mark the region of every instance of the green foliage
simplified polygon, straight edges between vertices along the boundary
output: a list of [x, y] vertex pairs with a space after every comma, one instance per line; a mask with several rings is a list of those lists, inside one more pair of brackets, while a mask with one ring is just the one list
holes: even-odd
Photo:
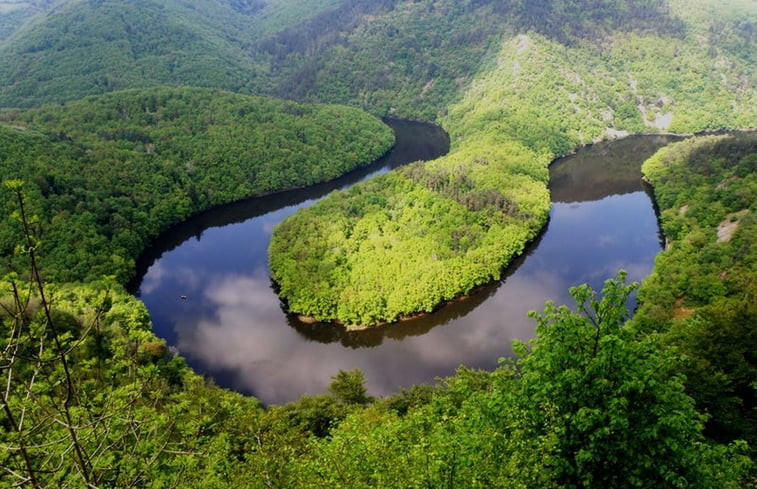
[[[393, 143], [392, 131], [376, 119], [357, 110], [332, 106], [314, 106], [207, 90], [158, 88], [114, 93], [57, 106], [7, 113], [0, 127], [0, 167], [4, 176], [25, 179], [29, 196], [40, 219], [45, 273], [59, 280], [79, 280], [114, 274], [123, 282], [133, 273], [133, 262], [150, 239], [174, 223], [212, 206], [250, 196], [327, 181], [381, 156]], [[15, 242], [13, 224], [5, 220], [0, 226], [0, 249], [9, 257]], [[0, 207], [8, 215], [13, 205], [8, 192], [0, 194]]]
[[[0, 455], [3, 470], [0, 487], [12, 487], [33, 475], [40, 487], [64, 486], [73, 487], [83, 486], [85, 480], [98, 487], [120, 487], [153, 484], [157, 481], [190, 484], [197, 474], [185, 471], [201, 460], [207, 463], [206, 451], [219, 449], [218, 456], [230, 456], [229, 450], [221, 451], [220, 441], [231, 437], [237, 428], [227, 422], [234, 417], [241, 422], [244, 413], [257, 414], [260, 408], [255, 400], [205, 385], [186, 365], [183, 360], [168, 353], [163, 343], [153, 336], [147, 312], [141, 303], [113, 283], [101, 282], [84, 285], [44, 286], [53, 321], [45, 321], [41, 296], [30, 285], [9, 276], [0, 285], [2, 331], [3, 411], [0, 416], [4, 449]], [[80, 450], [85, 463], [79, 464], [74, 453], [75, 446]], [[21, 459], [22, 446], [28, 456], [28, 469]], [[21, 298], [14, 306], [13, 297]]]
[[[568, 153], [577, 146], [619, 133], [667, 129], [687, 131], [752, 125], [757, 118], [753, 67], [729, 55], [711, 60], [693, 36], [664, 37], [641, 30], [611, 35], [596, 43], [590, 38], [569, 47], [536, 34], [520, 35], [504, 40], [496, 64], [478, 75], [459, 102], [451, 105], [444, 120], [452, 138], [453, 150], [449, 156], [423, 166], [417, 165], [329, 198], [310, 209], [300, 211], [275, 230], [270, 249], [272, 275], [292, 311], [323, 319], [363, 325], [395, 320], [414, 313], [431, 311], [442, 302], [467, 293], [474, 287], [499, 278], [501, 271], [545, 222], [547, 213], [546, 164], [555, 156]], [[642, 12], [641, 2], [630, 10]]]
[[570, 290], [577, 305], [576, 313], [565, 307], [557, 308], [549, 304], [542, 315], [537, 315], [537, 339], [519, 349], [526, 357], [520, 362], [521, 376], [516, 403], [526, 413], [518, 422], [516, 430], [523, 430], [526, 440], [534, 443], [533, 452], [541, 454], [533, 463], [531, 477], [542, 480], [545, 486], [566, 487], [719, 487], [714, 482], [701, 480], [700, 453], [706, 450], [701, 436], [702, 420], [696, 413], [692, 401], [684, 394], [681, 379], [673, 377], [674, 357], [661, 355], [656, 349], [652, 337], [640, 337], [623, 325], [629, 314], [625, 306], [626, 300], [635, 285], [625, 286], [622, 273], [618, 279], [607, 281], [600, 297], [585, 285]]
[[[708, 0], [697, 0], [697, 6], [654, 0], [576, 2], [467, 0], [463, 1], [357, 0], [211, 2], [202, 0], [188, 7], [177, 1], [157, 2], [140, 0], [138, 8], [127, 8], [119, 2], [73, 2], [52, 14], [35, 17], [0, 49], [0, 105], [25, 106], [125, 88], [165, 84], [198, 85], [312, 101], [359, 105], [376, 114], [428, 119], [443, 117], [450, 105], [469, 89], [477, 90], [476, 76], [487, 71], [506, 73], [505, 65], [516, 59], [527, 72], [532, 61], [536, 70], [537, 104], [525, 108], [538, 111], [559, 99], [561, 112], [581, 111], [578, 118], [592, 123], [527, 124], [538, 135], [570, 128], [568, 136], [588, 143], [608, 127], [636, 131], [656, 121], [665, 126], [667, 114], [674, 114], [672, 129], [683, 131], [750, 125], [739, 114], [754, 115], [754, 8], [740, 0], [729, 0], [727, 9]], [[538, 40], [547, 37], [554, 44], [546, 61], [530, 53], [527, 63], [499, 48], [518, 31]], [[518, 112], [524, 105], [516, 102], [505, 109]], [[498, 120], [505, 123], [513, 114], [505, 114]], [[735, 93], [739, 95], [734, 108], [730, 103]]]
[[15, 29], [15, 34], [0, 46], [0, 106], [33, 106], [45, 102], [60, 102], [116, 90], [163, 85], [192, 85], [246, 92], [260, 92], [258, 76], [267, 72], [267, 60], [250, 56], [249, 47], [258, 37], [299, 23], [338, 4], [339, 0], [201, 0], [192, 2], [139, 0], [128, 3], [107, 0], [93, 2], [69, 1], [55, 9], [42, 5], [43, 11]]
[[753, 127], [757, 118], [754, 66], [725, 53], [712, 59], [692, 34], [686, 38], [664, 38], [634, 33], [617, 33], [597, 45], [585, 42], [570, 48], [535, 34], [517, 36], [503, 43], [497, 68], [480, 74], [477, 81], [465, 94], [460, 102], [451, 106], [445, 121], [454, 142], [483, 133], [503, 132], [542, 152], [565, 154], [577, 146], [608, 137], [620, 131], [635, 132], [670, 130], [676, 132], [694, 132], [726, 128]]
[[754, 331], [757, 296], [755, 285], [757, 255], [754, 244], [757, 233], [757, 198], [757, 133], [746, 133], [734, 135], [698, 137], [668, 146], [644, 163], [643, 172], [654, 185], [655, 197], [660, 207], [662, 228], [667, 240], [666, 250], [658, 256], [653, 274], [646, 279], [640, 293], [641, 307], [634, 321], [640, 329], [664, 331], [667, 348], [677, 348], [689, 359], [679, 367], [687, 378], [686, 388], [697, 402], [698, 408], [711, 416], [707, 426], [709, 435], [719, 440], [745, 439], [753, 449], [757, 440], [756, 394], [754, 382], [757, 371], [754, 354], [757, 349], [757, 338]]
[[336, 376], [332, 377], [332, 382], [329, 388], [332, 395], [341, 402], [349, 404], [366, 404], [372, 400], [367, 395], [367, 391], [364, 384], [365, 380], [363, 372], [357, 369], [352, 371], [346, 371], [340, 370]]
[[296, 487], [317, 486], [343, 488], [408, 487], [481, 488], [485, 487], [550, 488], [703, 487], [739, 487], [750, 464], [740, 443], [728, 448], [707, 446], [701, 434], [703, 417], [696, 413], [692, 399], [683, 392], [682, 378], [675, 376], [676, 356], [660, 352], [653, 338], [626, 327], [626, 301], [635, 284], [626, 286], [622, 272], [618, 278], [607, 281], [601, 295], [584, 285], [572, 289], [577, 311], [548, 304], [543, 314], [537, 314], [537, 339], [518, 348], [523, 356], [516, 365], [504, 365], [492, 374], [464, 369], [400, 414], [391, 408], [392, 400], [350, 413], [327, 438], [312, 441], [311, 453], [295, 463]]
[[492, 1], [418, 2], [406, 0], [359, 1], [313, 0], [197, 1], [189, 7], [182, 2], [142, 0], [128, 5], [113, 1], [71, 2], [53, 13], [37, 15], [0, 47], [0, 106], [25, 106], [76, 99], [89, 94], [166, 84], [193, 85], [307, 100], [362, 105], [376, 114], [433, 118], [460, 92], [507, 24], [505, 8]]
[[[0, 167], [11, 188], [0, 194], [3, 214], [17, 210], [14, 191], [26, 191], [27, 224], [41, 233], [19, 246], [25, 220], [5, 220], [0, 227], [3, 260], [17, 269], [0, 284], [4, 394], [0, 425], [0, 487], [27, 483], [23, 447], [41, 486], [83, 487], [85, 472], [98, 487], [691, 487], [745, 487], [753, 465], [740, 442], [727, 447], [716, 443], [745, 438], [754, 447], [754, 311], [755, 143], [732, 138], [699, 139], [666, 149], [644, 167], [660, 203], [662, 226], [671, 244], [641, 291], [642, 307], [633, 325], [624, 324], [629, 287], [620, 278], [608, 281], [601, 297], [585, 286], [573, 289], [578, 312], [550, 305], [538, 318], [537, 339], [519, 348], [523, 359], [488, 373], [464, 368], [435, 386], [418, 386], [387, 399], [370, 403], [359, 371], [336, 373], [331, 393], [262, 410], [256, 401], [218, 389], [200, 379], [151, 332], [146, 308], [113, 282], [95, 280], [83, 285], [45, 283], [37, 290], [24, 262], [40, 252], [46, 278], [91, 279], [110, 272], [122, 281], [132, 273], [133, 260], [150, 237], [193, 212], [240, 197], [325, 180], [376, 157], [391, 144], [390, 133], [373, 118], [333, 107], [314, 107], [195, 89], [129, 91], [55, 107], [0, 113]], [[337, 194], [280, 225], [271, 246], [273, 272], [291, 306], [318, 317], [364, 324], [429, 309], [500, 275], [501, 269], [544, 224], [548, 207], [546, 164], [555, 156], [617, 131], [670, 130], [682, 131], [755, 126], [753, 2], [729, 0], [733, 14], [713, 0], [629, 1], [596, 1], [577, 11], [577, 2], [246, 0], [153, 3], [145, 0], [125, 6], [117, 2], [73, 2], [55, 15], [31, 20], [0, 18], [0, 33], [16, 31], [0, 48], [0, 104], [26, 105], [135, 86], [188, 83], [362, 105], [376, 113], [431, 118], [442, 117], [453, 138], [453, 153], [435, 162], [414, 165]], [[737, 223], [730, 241], [717, 242], [716, 226]], [[72, 395], [68, 397], [63, 359], [69, 362]], [[50, 315], [46, 316], [40, 289], [50, 298]], [[25, 413], [24, 426], [12, 423], [16, 413]], [[78, 444], [84, 463], [72, 455]]]
[[681, 21], [670, 15], [668, 2], [660, 0], [562, 0], [521, 0], [513, 3], [518, 25], [525, 30], [532, 30], [562, 42], [569, 43], [581, 38], [600, 38], [618, 30], [652, 30], [662, 34], [676, 34], [683, 28]]
[[435, 120], [470, 82], [483, 64], [490, 62], [503, 31], [510, 29], [509, 10], [505, 2], [486, 0], [448, 0], [432, 1], [386, 0], [361, 0], [346, 3], [336, 12], [322, 15], [303, 25], [283, 31], [260, 44], [263, 53], [271, 53], [282, 70], [272, 87], [274, 94], [294, 96], [300, 99], [358, 105], [375, 114]]
[[363, 325], [393, 320], [418, 312], [429, 312], [442, 302], [471, 291], [474, 287], [499, 278], [503, 266], [522, 251], [526, 242], [534, 238], [547, 218], [548, 204], [546, 165], [535, 163], [536, 157], [520, 145], [479, 141], [426, 165], [417, 164], [358, 185], [343, 193], [337, 193], [284, 221], [274, 231], [269, 250], [271, 272], [291, 310], [325, 320], [337, 319], [351, 325]]
[[[0, 43], [14, 33], [21, 25], [33, 15], [33, 11], [27, 7], [24, 3], [16, 1], [0, 1]], [[49, 2], [39, 2], [45, 4]]]

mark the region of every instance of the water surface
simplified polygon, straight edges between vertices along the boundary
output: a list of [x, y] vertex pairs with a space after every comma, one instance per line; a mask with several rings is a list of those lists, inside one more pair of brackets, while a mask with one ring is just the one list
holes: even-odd
[[586, 282], [597, 288], [620, 269], [628, 270], [630, 280], [640, 280], [650, 273], [655, 255], [661, 250], [658, 225], [652, 201], [641, 180], [640, 163], [671, 139], [663, 136], [635, 137], [609, 143], [600, 143], [554, 163], [551, 168], [552, 208], [548, 227], [497, 283], [481, 288], [467, 300], [453, 303], [428, 316], [374, 330], [351, 332], [329, 324], [306, 324], [285, 313], [272, 289], [267, 264], [267, 245], [273, 226], [300, 207], [309, 205], [329, 191], [413, 160], [432, 158], [447, 151], [448, 141], [438, 127], [394, 121], [399, 145], [387, 159], [346, 179], [329, 185], [251, 200], [208, 212], [170, 231], [143, 259], [139, 295], [150, 310], [157, 334], [184, 355], [195, 370], [213, 377], [218, 384], [259, 397], [264, 403], [281, 403], [303, 395], [326, 392], [332, 376], [340, 370], [363, 369], [370, 394], [382, 395], [452, 374], [459, 364], [489, 369], [496, 367], [498, 357], [510, 355], [512, 339], [531, 339], [535, 323], [525, 315], [531, 309], [541, 310], [546, 300], [569, 304], [568, 287]]

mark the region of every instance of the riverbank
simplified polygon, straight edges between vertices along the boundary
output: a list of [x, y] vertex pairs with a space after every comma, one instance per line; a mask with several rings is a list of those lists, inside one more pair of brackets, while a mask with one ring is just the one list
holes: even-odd
[[[604, 279], [619, 267], [629, 269], [629, 280], [640, 281], [651, 271], [655, 255], [661, 250], [654, 208], [640, 181], [640, 162], [668, 140], [653, 135], [597, 144], [550, 166], [553, 202], [550, 221], [535, 241], [503, 271], [499, 281], [474, 288], [466, 299], [448, 302], [430, 313], [421, 314], [410, 320], [354, 331], [332, 323], [302, 323], [296, 315], [286, 313], [268, 276], [267, 251], [270, 228], [301, 205], [313, 204], [307, 195], [300, 202], [288, 201], [280, 207], [267, 206], [266, 214], [251, 206], [249, 220], [244, 219], [239, 208], [238, 222], [230, 225], [221, 213], [217, 223], [208, 221], [167, 250], [144, 277], [139, 295], [152, 315], [156, 334], [187, 359], [192, 368], [213, 378], [217, 384], [260, 398], [267, 404], [293, 400], [303, 393], [314, 394], [327, 390], [331, 371], [359, 369], [365, 374], [367, 387], [374, 396], [395, 393], [398, 388], [427, 383], [450, 374], [460, 364], [493, 371], [513, 340], [531, 338], [534, 324], [526, 312], [543, 307], [544, 301], [569, 302], [568, 288], [583, 282], [600, 288]], [[190, 299], [180, 301], [177, 290], [184, 290]]]
[[[659, 43], [656, 36], [618, 32], [599, 47], [589, 42], [566, 46], [539, 34], [527, 33], [502, 41], [496, 64], [478, 75], [459, 101], [451, 106], [442, 121], [453, 142], [450, 155], [435, 162], [415, 166], [337, 196], [289, 219], [275, 230], [270, 250], [272, 275], [291, 311], [323, 321], [338, 321], [350, 325], [369, 325], [432, 310], [443, 302], [465, 294], [477, 286], [498, 279], [502, 269], [544, 225], [549, 207], [546, 175], [550, 161], [608, 134], [608, 129], [632, 134], [658, 130], [655, 124], [662, 115], [669, 124], [666, 132], [694, 133], [713, 128], [742, 127], [754, 122], [754, 91], [746, 88], [733, 95], [744, 104], [686, 89], [683, 83], [706, 87], [720, 86], [719, 68], [671, 73], [669, 67], [683, 63], [701, 63], [708, 58], [698, 45], [684, 39], [671, 39], [665, 51], [651, 48]], [[749, 77], [734, 64], [734, 77]], [[712, 115], [704, 119], [698, 116], [705, 109]]]
[[[42, 249], [40, 255], [47, 278], [58, 281], [88, 281], [112, 274], [120, 284], [133, 277], [135, 261], [154, 238], [173, 225], [205, 209], [255, 195], [324, 182], [377, 159], [394, 145], [393, 131], [377, 118], [357, 109], [327, 105], [309, 105], [200, 88], [154, 88], [111, 93], [65, 104], [5, 113], [0, 129], [0, 157], [5, 175], [27, 181], [25, 192], [45, 226], [41, 228]], [[17, 239], [8, 219], [0, 225], [0, 253], [11, 258]], [[15, 204], [7, 192], [0, 194], [0, 211], [10, 216]], [[21, 125], [27, 129], [21, 131], [12, 127]]]

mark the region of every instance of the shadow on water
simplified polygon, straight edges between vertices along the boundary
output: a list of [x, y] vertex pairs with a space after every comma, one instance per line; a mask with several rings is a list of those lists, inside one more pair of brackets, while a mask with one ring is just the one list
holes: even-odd
[[639, 191], [641, 175], [640, 165], [661, 147], [682, 137], [663, 135], [633, 136], [618, 140], [597, 143], [580, 151], [573, 155], [558, 159], [550, 166], [550, 189], [552, 202], [582, 202], [598, 200], [610, 195], [621, 195]]
[[[651, 156], [661, 147], [682, 137], [664, 135], [634, 136], [618, 140], [601, 142], [583, 149], [575, 154], [555, 160], [550, 166], [550, 190], [553, 203], [571, 203], [597, 201], [612, 195], [620, 195], [644, 191], [654, 204], [652, 188], [641, 179], [641, 163]], [[505, 269], [501, 280], [475, 289], [469, 296], [448, 303], [433, 312], [395, 323], [361, 330], [348, 330], [339, 324], [314, 322], [303, 322], [297, 315], [286, 314], [285, 303], [281, 309], [287, 316], [287, 324], [308, 340], [323, 343], [338, 343], [349, 348], [368, 348], [380, 346], [386, 338], [401, 340], [408, 337], [425, 335], [435, 327], [446, 325], [469, 314], [495, 294], [498, 290], [538, 248], [548, 229], [548, 224], [535, 240], [527, 246], [525, 251]], [[664, 247], [664, 238], [658, 228], [660, 247]]]

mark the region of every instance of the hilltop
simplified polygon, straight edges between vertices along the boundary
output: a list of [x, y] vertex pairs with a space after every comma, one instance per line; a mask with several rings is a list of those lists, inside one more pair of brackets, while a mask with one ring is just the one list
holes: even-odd
[[7, 13], [1, 16], [7, 33], [0, 41], [0, 106], [31, 106], [46, 102], [58, 102], [111, 91], [160, 85], [192, 85], [250, 93], [268, 68], [265, 59], [257, 59], [249, 54], [251, 43], [272, 33], [296, 24], [336, 5], [336, 0], [301, 1], [263, 0], [200, 1], [194, 2], [140, 0], [125, 2], [113, 0], [93, 1], [69, 0], [58, 2], [41, 2], [23, 7], [5, 8]]

